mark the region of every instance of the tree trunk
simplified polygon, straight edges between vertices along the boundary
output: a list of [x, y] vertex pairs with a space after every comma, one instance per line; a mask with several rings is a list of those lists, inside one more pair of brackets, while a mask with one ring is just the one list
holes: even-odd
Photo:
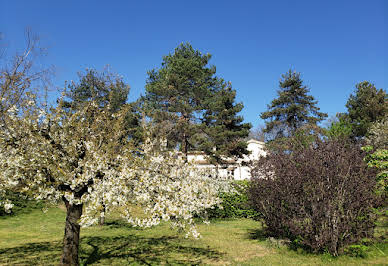
[[184, 134], [184, 147], [183, 151], [184, 155], [184, 161], [187, 162], [188, 162], [188, 143], [186, 134]]
[[99, 221], [99, 225], [102, 226], [104, 225], [105, 221], [105, 217], [106, 209], [105, 204], [102, 204], [103, 208], [100, 214]]
[[182, 114], [181, 118], [184, 122], [183, 132], [182, 139], [182, 152], [184, 155], [184, 160], [187, 164], [188, 160], [188, 137], [186, 133], [186, 127], [188, 123], [188, 119], [186, 115], [184, 114]]
[[67, 211], [63, 244], [63, 251], [61, 261], [61, 265], [78, 266], [79, 264], [78, 257], [80, 230], [79, 220], [82, 214], [82, 210], [83, 204], [77, 205], [70, 204], [66, 199], [63, 199], [65, 203]]

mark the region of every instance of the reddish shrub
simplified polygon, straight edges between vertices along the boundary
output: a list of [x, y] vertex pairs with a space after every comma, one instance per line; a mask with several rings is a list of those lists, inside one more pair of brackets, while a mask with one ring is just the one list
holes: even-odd
[[302, 149], [300, 145], [294, 146], [299, 148], [293, 151], [271, 153], [258, 161], [252, 175], [252, 185], [249, 193], [254, 206], [262, 215], [265, 223], [270, 234], [279, 237], [287, 237], [315, 252], [325, 250], [334, 255], [340, 254], [345, 246], [356, 242], [363, 238], [372, 236], [376, 217], [373, 211], [377, 201], [374, 191], [376, 186], [375, 172], [367, 167], [363, 159], [365, 155], [357, 145], [341, 140], [324, 141], [318, 140]]

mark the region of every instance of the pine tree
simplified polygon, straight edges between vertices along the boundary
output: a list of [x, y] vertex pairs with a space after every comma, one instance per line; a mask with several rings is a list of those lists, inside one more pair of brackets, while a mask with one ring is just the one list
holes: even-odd
[[251, 127], [251, 123], [243, 123], [243, 117], [237, 114], [243, 110], [243, 103], [235, 103], [236, 91], [232, 89], [231, 84], [229, 83], [212, 97], [208, 101], [207, 109], [204, 115], [204, 122], [202, 126], [204, 134], [202, 136], [198, 141], [198, 149], [210, 155], [211, 161], [220, 164], [224, 163], [223, 158], [241, 158], [244, 154], [248, 154], [247, 148], [247, 144], [245, 140], [249, 133]]
[[140, 124], [140, 115], [138, 111], [138, 103], [126, 103], [130, 88], [130, 86], [124, 82], [123, 78], [117, 74], [109, 71], [107, 67], [102, 71], [98, 71], [94, 69], [86, 69], [86, 72], [78, 72], [79, 81], [77, 82], [72, 81], [67, 87], [68, 89], [64, 103], [64, 107], [70, 112], [74, 112], [81, 109], [87, 103], [94, 100], [102, 109], [106, 108], [111, 112], [115, 113], [116, 112], [125, 105], [129, 105], [130, 107], [125, 119], [128, 136], [133, 139], [134, 143], [139, 144], [142, 140], [142, 130]]
[[117, 111], [120, 107], [126, 103], [128, 94], [130, 89], [129, 85], [126, 84], [121, 77], [116, 74], [110, 72], [106, 69], [100, 72], [94, 69], [86, 69], [86, 73], [78, 72], [79, 83], [71, 82], [68, 87], [66, 106], [70, 109], [75, 110], [80, 109], [82, 105], [92, 100], [98, 104], [100, 108], [108, 108], [113, 112]]
[[266, 133], [270, 133], [275, 139], [292, 136], [300, 127], [307, 125], [315, 125], [327, 117], [327, 114], [318, 111], [321, 109], [316, 106], [317, 102], [312, 95], [308, 95], [309, 91], [308, 87], [304, 85], [299, 73], [289, 70], [287, 73], [282, 75], [282, 78], [279, 83], [278, 98], [274, 99], [268, 107], [268, 111], [262, 113], [260, 117], [263, 119], [267, 119], [265, 131]]
[[[168, 148], [179, 148], [186, 156], [189, 151], [197, 151], [203, 149], [209, 156], [214, 156], [214, 146], [217, 150], [217, 154], [229, 155], [234, 153], [241, 154], [237, 150], [241, 149], [240, 144], [234, 144], [236, 151], [225, 143], [239, 143], [240, 137], [246, 137], [245, 130], [246, 124], [239, 129], [242, 118], [234, 116], [243, 108], [242, 104], [234, 105], [235, 91], [225, 89], [227, 85], [224, 80], [215, 76], [216, 68], [208, 65], [211, 58], [211, 54], [203, 54], [195, 49], [188, 43], [177, 46], [174, 53], [163, 57], [162, 68], [148, 71], [148, 78], [146, 86], [146, 94], [143, 98], [144, 106], [147, 114], [158, 129], [158, 133], [167, 139]], [[223, 117], [222, 112], [226, 108], [231, 108], [228, 119], [235, 122], [222, 121]], [[215, 137], [221, 133], [217, 130], [226, 130], [224, 134], [230, 134], [225, 138]], [[222, 101], [219, 97], [227, 97]], [[230, 123], [236, 123], [233, 128]], [[242, 153], [248, 153], [245, 149]]]
[[356, 90], [355, 94], [351, 94], [346, 104], [348, 110], [348, 114], [344, 114], [344, 118], [350, 120], [350, 124], [352, 128], [352, 138], [358, 138], [366, 136], [369, 129], [372, 123], [380, 121], [384, 118], [388, 116], [388, 94], [382, 89], [377, 90], [374, 84], [365, 81], [356, 84]]

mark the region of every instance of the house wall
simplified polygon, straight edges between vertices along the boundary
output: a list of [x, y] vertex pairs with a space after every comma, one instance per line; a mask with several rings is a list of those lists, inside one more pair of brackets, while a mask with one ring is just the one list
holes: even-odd
[[[247, 141], [248, 145], [247, 148], [251, 153], [236, 161], [231, 159], [229, 163], [226, 168], [218, 167], [218, 174], [222, 177], [226, 178], [228, 177], [235, 180], [242, 180], [251, 178], [251, 168], [249, 165], [252, 161], [256, 160], [261, 156], [265, 156], [264, 143], [252, 139], [252, 140]], [[212, 169], [215, 171], [217, 170], [216, 166], [208, 163], [205, 154], [192, 153], [194, 154], [188, 154], [188, 161], [195, 165], [199, 168], [204, 169]]]

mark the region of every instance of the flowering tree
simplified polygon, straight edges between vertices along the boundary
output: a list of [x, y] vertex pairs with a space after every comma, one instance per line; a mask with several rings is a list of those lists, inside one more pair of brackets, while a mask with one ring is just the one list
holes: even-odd
[[[27, 102], [32, 94], [46, 89], [53, 71], [53, 67], [44, 67], [37, 62], [44, 54], [39, 42], [39, 37], [30, 30], [26, 28], [25, 35], [26, 44], [23, 50], [17, 52], [13, 55], [6, 53], [6, 49], [1, 49], [7, 46], [0, 37], [0, 129], [2, 132], [5, 126], [11, 122], [7, 117], [9, 113], [17, 113], [17, 109]], [[0, 208], [3, 206], [8, 213], [13, 206], [11, 202], [5, 199], [5, 190], [18, 184], [17, 180], [13, 179], [8, 179], [0, 178]], [[0, 153], [0, 159], [3, 165], [8, 159], [7, 153]]]
[[[53, 202], [63, 201], [67, 210], [61, 264], [66, 265], [78, 265], [78, 253], [80, 226], [87, 226], [96, 223], [100, 215], [115, 208], [121, 210], [121, 215], [130, 223], [137, 226], [153, 226], [164, 220], [171, 220], [175, 226], [187, 227], [188, 235], [198, 236], [192, 219], [193, 214], [219, 203], [217, 193], [226, 183], [212, 178], [210, 174], [197, 171], [174, 153], [153, 152], [146, 146], [140, 150], [136, 149], [129, 138], [124, 125], [126, 106], [114, 114], [98, 107], [96, 103], [91, 102], [75, 112], [67, 112], [61, 102], [54, 108], [47, 112], [36, 106], [34, 96], [25, 100], [19, 109], [12, 108], [2, 117], [0, 137], [0, 166], [1, 176], [0, 189], [10, 188], [17, 189], [36, 199], [43, 199]], [[133, 208], [141, 206], [144, 214], [138, 218]], [[103, 204], [106, 212], [100, 212]]]

